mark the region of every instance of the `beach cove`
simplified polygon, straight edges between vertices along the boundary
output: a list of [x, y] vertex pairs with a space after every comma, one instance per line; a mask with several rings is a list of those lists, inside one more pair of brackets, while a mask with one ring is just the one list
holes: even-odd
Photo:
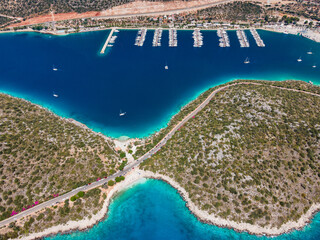
[[[180, 187], [177, 183], [168, 177], [141, 170], [135, 170], [129, 174], [124, 182], [118, 184], [111, 189], [102, 210], [90, 219], [86, 219], [77, 222], [72, 221], [64, 225], [52, 227], [41, 233], [35, 233], [24, 239], [32, 239], [61, 232], [68, 232], [46, 238], [58, 240], [66, 239], [161, 239], [165, 236], [166, 239], [262, 239], [318, 239], [320, 235], [319, 227], [320, 223], [320, 217], [318, 213], [313, 217], [312, 209], [305, 214], [298, 222], [290, 222], [286, 224], [280, 229], [270, 229], [258, 227], [248, 224], [238, 224], [231, 221], [226, 221], [209, 215], [195, 207], [188, 197], [184, 189]], [[272, 235], [272, 237], [264, 236], [268, 234]], [[282, 233], [282, 235], [276, 237], [274, 236]], [[292, 228], [300, 229], [292, 231]], [[71, 228], [76, 231], [70, 232]], [[260, 236], [253, 235], [254, 232]], [[308, 220], [312, 218], [311, 222]]]

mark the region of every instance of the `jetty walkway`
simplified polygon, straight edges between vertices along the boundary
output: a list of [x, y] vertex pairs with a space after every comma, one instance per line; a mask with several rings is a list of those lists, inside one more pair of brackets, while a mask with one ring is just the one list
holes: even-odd
[[113, 36], [113, 34], [116, 29], [117, 28], [112, 28], [111, 32], [110, 32], [108, 37], [103, 47], [100, 52], [102, 54], [106, 53], [105, 52], [105, 50], [108, 45], [110, 41], [112, 36]]
[[281, 87], [252, 82], [238, 82], [232, 84], [226, 85], [216, 89], [195, 109], [176, 125], [173, 128], [156, 146], [135, 161], [127, 165], [123, 170], [118, 172], [111, 176], [73, 190], [65, 194], [44, 202], [26, 210], [15, 215], [0, 222], [0, 227], [2, 227], [24, 217], [37, 212], [47, 207], [49, 207], [70, 198], [74, 195], [81, 191], [87, 191], [89, 190], [105, 184], [110, 180], [113, 180], [117, 177], [125, 175], [129, 172], [134, 168], [137, 167], [144, 161], [160, 150], [174, 134], [177, 131], [189, 120], [203, 109], [211, 100], [217, 93], [228, 88], [238, 85], [257, 85], [270, 87], [289, 91], [298, 92], [320, 97], [320, 94], [313, 93], [300, 90]]

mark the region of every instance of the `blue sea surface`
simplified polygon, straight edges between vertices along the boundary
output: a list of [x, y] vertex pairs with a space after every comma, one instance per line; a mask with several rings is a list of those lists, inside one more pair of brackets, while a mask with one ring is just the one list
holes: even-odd
[[187, 208], [184, 201], [176, 190], [166, 183], [159, 180], [149, 180], [139, 183], [124, 191], [114, 198], [107, 214], [107, 218], [90, 229], [83, 232], [79, 231], [63, 235], [59, 234], [53, 237], [45, 238], [48, 240], [129, 240], [226, 240], [265, 240], [269, 239], [280, 240], [316, 240], [320, 239], [320, 214], [317, 214], [313, 219], [303, 230], [295, 231], [276, 237], [255, 236], [244, 232], [239, 233], [231, 229], [223, 228], [203, 223], [198, 220]]
[[[163, 32], [162, 47], [152, 47], [153, 31], [148, 31], [144, 47], [134, 46], [137, 30], [120, 30], [113, 48], [107, 50], [106, 54], [101, 55], [100, 51], [110, 31], [103, 31], [73, 34], [65, 36], [53, 36], [35, 33], [10, 33], [0, 34], [0, 91], [24, 98], [47, 108], [61, 116], [75, 119], [85, 124], [93, 130], [115, 138], [122, 136], [137, 137], [145, 137], [166, 126], [172, 116], [178, 112], [180, 108], [209, 88], [237, 78], [277, 80], [295, 79], [320, 83], [320, 44], [299, 36], [289, 35], [258, 30], [266, 45], [265, 49], [257, 47], [250, 32], [246, 31], [250, 44], [250, 48], [241, 48], [235, 31], [228, 31], [231, 43], [231, 48], [219, 48], [216, 31], [202, 31], [205, 45], [201, 48], [193, 48], [192, 31], [178, 31], [178, 47], [172, 49], [168, 45], [168, 31]], [[242, 63], [246, 57], [250, 58], [251, 64]], [[124, 117], [119, 116], [120, 111], [127, 113]], [[306, 55], [311, 48], [314, 55]], [[167, 71], [163, 68], [166, 64], [170, 67]], [[296, 62], [300, 56], [303, 62]], [[311, 68], [315, 63], [318, 68]], [[52, 96], [58, 94], [58, 99]], [[52, 71], [55, 67], [59, 71]]]

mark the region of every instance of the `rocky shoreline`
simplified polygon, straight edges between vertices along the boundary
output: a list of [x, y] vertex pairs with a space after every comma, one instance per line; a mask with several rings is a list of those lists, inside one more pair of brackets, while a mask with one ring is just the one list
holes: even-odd
[[145, 179], [155, 179], [163, 181], [175, 188], [184, 200], [186, 205], [190, 212], [196, 216], [199, 221], [220, 227], [232, 229], [238, 232], [247, 232], [253, 235], [262, 236], [272, 236], [272, 237], [288, 233], [294, 230], [300, 230], [310, 223], [313, 217], [320, 209], [320, 204], [313, 204], [309, 210], [296, 222], [291, 221], [286, 223], [279, 228], [263, 227], [246, 223], [239, 223], [218, 217], [212, 214], [209, 214], [205, 211], [199, 209], [190, 199], [186, 190], [179, 185], [179, 184], [169, 177], [161, 174], [156, 174], [152, 172], [135, 169], [128, 174], [123, 182], [118, 183], [108, 191], [107, 198], [104, 203], [102, 209], [90, 219], [87, 218], [79, 221], [71, 221], [63, 225], [59, 225], [49, 228], [42, 232], [30, 234], [29, 236], [18, 238], [27, 240], [40, 239], [58, 234], [67, 234], [76, 231], [85, 231], [107, 218], [108, 208], [114, 197], [120, 192], [139, 183]]

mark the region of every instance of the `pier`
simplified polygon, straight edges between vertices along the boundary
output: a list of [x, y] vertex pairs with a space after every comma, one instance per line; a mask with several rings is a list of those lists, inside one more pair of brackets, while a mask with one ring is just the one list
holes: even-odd
[[170, 28], [169, 31], [169, 47], [177, 47], [177, 30], [174, 28]]
[[263, 41], [260, 36], [256, 30], [257, 29], [250, 29], [250, 31], [255, 40], [258, 47], [265, 47], [265, 45]]
[[112, 28], [111, 32], [110, 32], [108, 37], [103, 47], [100, 52], [102, 54], [104, 54], [106, 49], [106, 47], [110, 47], [114, 46], [108, 43], [114, 43], [114, 42], [117, 37], [118, 36], [113, 36], [113, 34], [115, 31], [119, 31], [115, 29], [117, 28]]
[[156, 30], [155, 28], [154, 34], [152, 46], [155, 47], [159, 47], [161, 46], [162, 30], [163, 32], [162, 28], [157, 28]]
[[228, 35], [226, 31], [221, 29], [218, 29], [217, 32], [217, 34], [219, 38], [219, 46], [222, 47], [230, 47], [230, 41]]
[[202, 47], [203, 43], [203, 37], [201, 31], [200, 33], [200, 29], [196, 28], [195, 30], [194, 28], [193, 36], [194, 42], [193, 47]]
[[243, 30], [237, 30], [237, 36], [239, 40], [240, 44], [240, 47], [247, 47], [251, 46], [249, 44], [249, 42], [245, 33]]
[[143, 28], [139, 30], [135, 41], [135, 45], [138, 46], [142, 47], [144, 43], [147, 32], [147, 29], [145, 28]]

